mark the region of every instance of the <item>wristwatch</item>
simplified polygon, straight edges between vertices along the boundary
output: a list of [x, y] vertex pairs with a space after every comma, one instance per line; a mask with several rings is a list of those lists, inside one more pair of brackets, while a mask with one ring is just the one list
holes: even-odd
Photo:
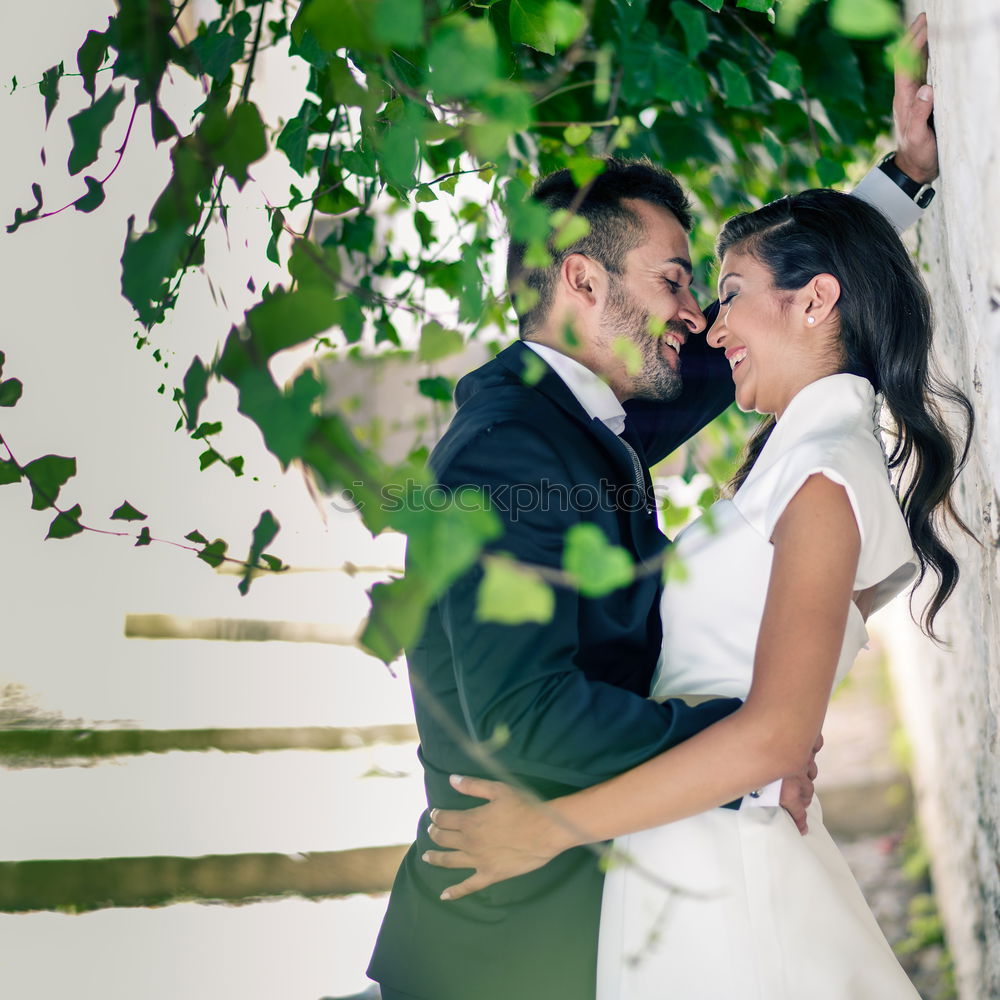
[[878, 168], [887, 176], [909, 197], [922, 209], [926, 208], [935, 196], [935, 189], [912, 178], [901, 170], [896, 164], [895, 159], [896, 154], [894, 150], [887, 155], [878, 163]]

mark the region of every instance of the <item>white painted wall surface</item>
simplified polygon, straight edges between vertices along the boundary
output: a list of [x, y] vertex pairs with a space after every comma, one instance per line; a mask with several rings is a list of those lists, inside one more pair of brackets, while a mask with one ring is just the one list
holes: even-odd
[[995, 0], [926, 0], [931, 46], [930, 82], [935, 86], [935, 116], [942, 160], [937, 196], [918, 231], [918, 251], [935, 304], [939, 368], [972, 398], [978, 420], [968, 466], [961, 478], [957, 501], [962, 515], [983, 545], [955, 540], [963, 578], [939, 619], [951, 648], [938, 649], [907, 624], [905, 604], [893, 609], [901, 627], [892, 630], [893, 672], [902, 714], [913, 748], [919, 815], [930, 852], [939, 903], [956, 965], [960, 998], [970, 1000], [1000, 997], [1000, 655], [1000, 233], [1000, 57], [1000, 7]]

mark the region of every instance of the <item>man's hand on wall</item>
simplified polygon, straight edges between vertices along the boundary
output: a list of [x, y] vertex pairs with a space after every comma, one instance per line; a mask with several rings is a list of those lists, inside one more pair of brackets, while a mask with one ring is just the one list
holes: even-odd
[[[928, 49], [927, 14], [921, 13], [911, 25], [902, 43], [903, 52], [897, 57], [895, 69], [895, 90], [893, 104], [893, 114], [897, 138], [896, 166], [908, 176], [924, 185], [930, 183], [939, 175], [937, 141], [930, 119], [933, 109], [933, 88], [925, 83]], [[920, 72], [914, 75], [914, 63]]]

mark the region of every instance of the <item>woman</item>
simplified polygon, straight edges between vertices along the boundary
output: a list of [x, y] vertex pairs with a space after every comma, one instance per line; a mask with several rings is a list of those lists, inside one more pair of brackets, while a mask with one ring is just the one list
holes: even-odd
[[[812, 803], [804, 837], [781, 809], [725, 810], [712, 808], [802, 768], [816, 741], [833, 685], [843, 677], [866, 639], [865, 618], [929, 568], [938, 580], [921, 622], [932, 637], [935, 617], [955, 586], [959, 568], [939, 533], [942, 514], [964, 527], [951, 506], [950, 490], [961, 462], [940, 417], [939, 399], [972, 413], [967, 398], [928, 376], [931, 329], [927, 292], [897, 235], [878, 211], [849, 196], [821, 189], [788, 198], [730, 220], [720, 236], [720, 310], [708, 341], [727, 352], [739, 406], [768, 414], [734, 483], [735, 493], [680, 536], [674, 550], [687, 571], [684, 583], [670, 583], [663, 594], [664, 642], [653, 697], [739, 696], [746, 700], [737, 712], [681, 745], [610, 781], [554, 801], [543, 812], [499, 783], [457, 778], [460, 790], [493, 801], [469, 812], [436, 811], [430, 835], [451, 852], [431, 852], [427, 861], [478, 871], [448, 893], [451, 899], [536, 867], [571, 846], [617, 837], [615, 853], [629, 862], [613, 865], [605, 881], [598, 959], [598, 1000], [743, 998], [833, 1000], [900, 1000], [916, 998]], [[881, 448], [877, 394], [881, 393], [897, 437], [888, 459]]]

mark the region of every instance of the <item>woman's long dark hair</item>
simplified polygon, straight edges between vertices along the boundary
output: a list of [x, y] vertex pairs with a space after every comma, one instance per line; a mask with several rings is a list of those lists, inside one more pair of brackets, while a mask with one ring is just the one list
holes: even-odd
[[[800, 290], [817, 274], [830, 273], [840, 281], [839, 311], [841, 352], [840, 371], [863, 376], [881, 393], [895, 423], [895, 442], [888, 458], [899, 500], [919, 562], [919, 583], [930, 567], [938, 579], [937, 587], [919, 619], [923, 630], [935, 640], [934, 619], [956, 586], [960, 568], [941, 536], [941, 518], [946, 515], [966, 534], [972, 535], [953, 506], [951, 488], [968, 455], [974, 419], [970, 401], [956, 386], [929, 373], [932, 330], [930, 298], [914, 263], [889, 221], [876, 209], [858, 199], [830, 190], [810, 190], [734, 217], [723, 227], [716, 248], [719, 259], [729, 252], [747, 253], [770, 270], [776, 290]], [[734, 490], [743, 483], [775, 424], [774, 417], [767, 417], [748, 442], [746, 458], [729, 487]], [[958, 448], [942, 417], [941, 401], [958, 408], [966, 418], [964, 439]]]

